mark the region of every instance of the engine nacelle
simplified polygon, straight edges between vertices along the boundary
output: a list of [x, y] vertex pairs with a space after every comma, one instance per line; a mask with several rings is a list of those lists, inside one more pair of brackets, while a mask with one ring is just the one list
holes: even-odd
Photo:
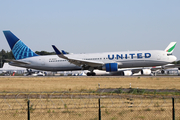
[[142, 75], [151, 75], [151, 70], [149, 69], [142, 69], [141, 72]]
[[124, 76], [131, 76], [132, 74], [132, 72], [130, 71], [119, 71], [117, 75]]
[[124, 76], [131, 76], [132, 74], [132, 72], [130, 71], [124, 71]]
[[105, 66], [104, 65], [102, 69], [107, 71], [105, 72], [113, 72], [118, 71], [118, 64], [116, 63], [106, 63]]

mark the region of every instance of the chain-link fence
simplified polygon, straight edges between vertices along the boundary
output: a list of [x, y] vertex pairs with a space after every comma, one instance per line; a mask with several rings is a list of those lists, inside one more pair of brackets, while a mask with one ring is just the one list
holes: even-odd
[[[0, 119], [4, 120], [8, 119], [9, 120], [24, 120], [28, 119], [28, 111], [30, 116], [29, 116], [31, 120], [35, 120], [39, 119], [44, 120], [48, 120], [52, 119], [54, 120], [58, 119], [69, 120], [98, 120], [100, 115], [102, 120], [129, 120], [148, 119], [167, 120], [172, 119], [172, 97], [176, 98], [175, 99], [175, 116], [176, 120], [180, 119], [180, 112], [179, 108], [180, 104], [180, 96], [160, 95], [145, 95], [147, 94], [139, 95], [130, 94], [104, 93], [78, 93], [80, 92], [72, 93], [63, 92], [61, 93], [56, 92], [50, 93], [32, 93], [0, 93]], [[29, 100], [29, 105], [27, 104]]]

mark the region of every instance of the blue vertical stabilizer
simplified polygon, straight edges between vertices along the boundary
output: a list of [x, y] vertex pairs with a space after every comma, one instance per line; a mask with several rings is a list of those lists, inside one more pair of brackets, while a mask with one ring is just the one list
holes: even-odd
[[14, 56], [16, 60], [17, 60], [30, 57], [37, 56], [39, 56], [35, 53], [28, 47], [18, 38], [10, 31], [3, 31], [4, 34], [8, 42]]

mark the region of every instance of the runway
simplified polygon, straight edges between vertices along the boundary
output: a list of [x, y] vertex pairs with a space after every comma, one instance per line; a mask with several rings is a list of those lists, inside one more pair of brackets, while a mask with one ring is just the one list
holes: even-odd
[[18, 78], [18, 77], [23, 78], [29, 78], [33, 77], [31, 78], [42, 77], [64, 77], [77, 78], [77, 77], [84, 78], [135, 78], [139, 77], [146, 78], [159, 78], [170, 77], [174, 77], [172, 78], [176, 77], [180, 77], [180, 76], [176, 75], [159, 75], [157, 76], [0, 76], [0, 78], [4, 78], [8, 77], [13, 78], [13, 77]]

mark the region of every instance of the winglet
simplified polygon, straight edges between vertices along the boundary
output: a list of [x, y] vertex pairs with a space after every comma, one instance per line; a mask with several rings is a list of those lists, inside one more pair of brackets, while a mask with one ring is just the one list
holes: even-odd
[[52, 45], [53, 48], [57, 55], [62, 55], [62, 54], [59, 50], [55, 45]]
[[68, 61], [68, 57], [67, 57], [61, 52], [60, 51], [55, 45], [52, 45], [53, 48], [56, 53], [60, 58], [67, 59]]
[[176, 45], [176, 42], [171, 42], [164, 51], [168, 53], [168, 54], [172, 54], [172, 52], [173, 52]]
[[63, 49], [62, 52], [63, 54], [67, 54]]

